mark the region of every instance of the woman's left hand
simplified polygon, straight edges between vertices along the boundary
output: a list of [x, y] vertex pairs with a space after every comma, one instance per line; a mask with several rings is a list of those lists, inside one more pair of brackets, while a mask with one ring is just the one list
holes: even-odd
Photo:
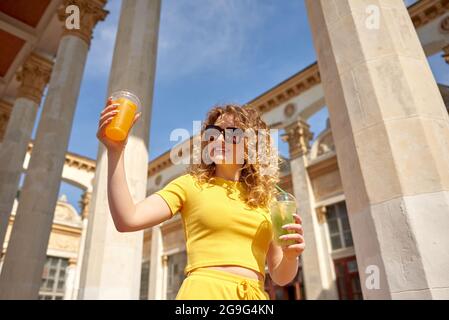
[[305, 243], [303, 235], [302, 220], [299, 215], [293, 213], [295, 223], [282, 226], [283, 229], [295, 231], [295, 233], [288, 234], [280, 236], [279, 239], [284, 240], [293, 240], [297, 243], [294, 244], [281, 246], [285, 258], [289, 260], [296, 259], [300, 255], [301, 255], [305, 248]]

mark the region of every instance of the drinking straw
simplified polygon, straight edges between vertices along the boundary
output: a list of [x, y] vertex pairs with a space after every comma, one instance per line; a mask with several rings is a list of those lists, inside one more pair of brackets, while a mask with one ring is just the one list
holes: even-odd
[[287, 194], [287, 192], [285, 191], [276, 184], [277, 185], [275, 185], [277, 189], [281, 191], [282, 193]]

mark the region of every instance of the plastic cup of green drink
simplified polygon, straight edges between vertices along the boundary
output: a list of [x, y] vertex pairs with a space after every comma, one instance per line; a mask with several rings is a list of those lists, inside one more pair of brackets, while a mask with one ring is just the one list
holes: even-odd
[[291, 245], [296, 243], [294, 239], [284, 240], [279, 239], [279, 236], [296, 232], [293, 230], [289, 230], [282, 228], [283, 225], [296, 223], [295, 222], [293, 214], [295, 214], [297, 210], [296, 200], [294, 196], [289, 193], [284, 192], [276, 195], [274, 197], [270, 204], [271, 216], [272, 220], [273, 232], [273, 239], [276, 244], [280, 246], [286, 246]]

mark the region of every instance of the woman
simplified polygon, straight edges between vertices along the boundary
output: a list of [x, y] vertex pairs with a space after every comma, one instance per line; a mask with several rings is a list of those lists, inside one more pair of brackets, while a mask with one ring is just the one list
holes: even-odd
[[[97, 136], [107, 149], [108, 159], [108, 201], [114, 224], [119, 232], [131, 232], [155, 226], [179, 213], [182, 217], [185, 232], [188, 261], [185, 271], [186, 276], [175, 299], [205, 299], [236, 300], [241, 299], [266, 300], [270, 298], [264, 289], [265, 263], [273, 281], [279, 285], [286, 285], [296, 276], [298, 265], [298, 257], [305, 248], [300, 217], [295, 214], [295, 223], [283, 226], [293, 233], [282, 236], [282, 240], [293, 240], [294, 244], [279, 246], [273, 242], [272, 226], [269, 208], [269, 203], [276, 191], [275, 187], [278, 180], [277, 157], [274, 165], [270, 158], [278, 156], [273, 150], [267, 125], [262, 121], [257, 111], [251, 108], [232, 104], [214, 107], [208, 113], [201, 130], [201, 147], [194, 156], [188, 172], [171, 181], [163, 188], [136, 204], [132, 200], [125, 177], [124, 162], [124, 151], [127, 140], [118, 143], [105, 138], [104, 129], [116, 113], [117, 105], [108, 102], [101, 114]], [[262, 152], [256, 150], [257, 158], [250, 157], [250, 151], [265, 146]], [[137, 114], [133, 126], [141, 115]]]

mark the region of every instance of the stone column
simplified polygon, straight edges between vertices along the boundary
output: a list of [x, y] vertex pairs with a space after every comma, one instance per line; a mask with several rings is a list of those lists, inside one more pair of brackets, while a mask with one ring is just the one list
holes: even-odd
[[301, 118], [285, 127], [286, 132], [281, 138], [289, 144], [290, 163], [294, 194], [297, 200], [298, 210], [303, 220], [304, 236], [307, 248], [302, 254], [303, 272], [304, 282], [306, 293], [306, 298], [310, 300], [323, 299], [338, 299], [338, 295], [333, 268], [333, 264], [327, 244], [325, 236], [322, 231], [314, 207], [315, 200], [311, 183], [307, 170], [310, 145], [313, 135], [310, 131], [310, 127], [305, 120]]
[[[107, 15], [103, 8], [106, 0], [67, 0], [64, 5], [75, 4], [80, 8], [80, 30], [65, 30], [59, 44], [57, 56], [50, 81], [47, 95], [38, 127], [32, 153], [20, 199], [14, 224], [0, 279], [0, 299], [37, 299], [40, 285], [42, 272], [46, 257], [46, 252], [54, 215], [64, 162], [75, 109], [93, 27]], [[60, 18], [64, 20], [65, 6], [61, 10]]]
[[[140, 99], [142, 103], [142, 117], [130, 133], [129, 139], [125, 151], [125, 167], [127, 180], [133, 200], [137, 203], [145, 198], [147, 181], [149, 128], [150, 123], [157, 50], [157, 44], [161, 4], [161, 0], [123, 0], [109, 82], [108, 95], [117, 89], [128, 89], [134, 92]], [[80, 299], [139, 299], [140, 280], [143, 236], [143, 231], [128, 233], [119, 233], [116, 229], [112, 220], [108, 205], [107, 192], [107, 152], [100, 142], [98, 151], [96, 171], [91, 204], [85, 252], [82, 269], [80, 291]], [[98, 114], [104, 105], [104, 101], [98, 101]]]
[[449, 299], [449, 250], [449, 208], [449, 119], [440, 93], [407, 10], [402, 0], [382, 0], [364, 1], [334, 0], [306, 0], [308, 12], [332, 128], [354, 242], [364, 299]]
[[151, 252], [150, 265], [149, 295], [149, 300], [162, 300], [163, 284], [163, 263], [162, 259], [163, 245], [163, 241], [162, 234], [160, 226], [154, 226], [152, 229]]
[[9, 219], [14, 202], [23, 168], [23, 164], [34, 125], [38, 108], [40, 104], [43, 91], [49, 80], [53, 62], [35, 53], [31, 53], [26, 61], [17, 75], [17, 79], [20, 83], [18, 94], [11, 113], [0, 150], [0, 241], [0, 245], [4, 242]]
[[82, 215], [82, 226], [80, 243], [78, 253], [78, 261], [76, 270], [75, 281], [72, 295], [73, 299], [77, 299], [79, 295], [79, 289], [81, 273], [81, 269], [85, 248], [87, 230], [88, 222], [88, 214], [92, 195], [91, 191], [85, 190], [80, 201], [80, 206], [82, 209], [81, 217]]
[[77, 261], [74, 257], [69, 259], [69, 264], [66, 269], [65, 289], [64, 296], [63, 300], [72, 300], [74, 299], [73, 294], [75, 283], [77, 265]]

